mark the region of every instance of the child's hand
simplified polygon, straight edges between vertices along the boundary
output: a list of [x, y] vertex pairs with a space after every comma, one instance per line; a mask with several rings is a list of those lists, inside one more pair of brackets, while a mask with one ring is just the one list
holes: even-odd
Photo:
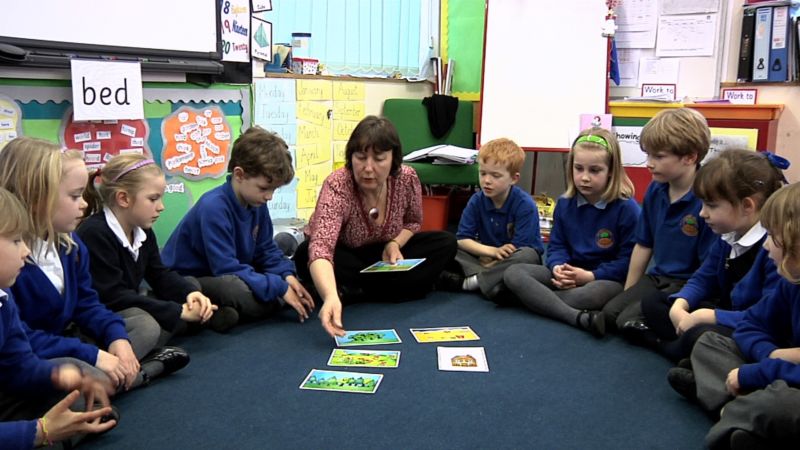
[[735, 396], [739, 394], [741, 388], [739, 384], [738, 375], [739, 368], [734, 368], [736, 369], [731, 370], [728, 375], [726, 381], [726, 389], [730, 394]]
[[119, 358], [112, 354], [103, 350], [99, 350], [95, 366], [103, 371], [109, 378], [114, 389], [116, 389], [124, 383], [125, 377], [124, 371], [120, 364]]
[[516, 247], [513, 244], [509, 243], [499, 247], [493, 248], [492, 254], [491, 256], [496, 260], [502, 260], [508, 257], [516, 251]]
[[[181, 318], [186, 321], [190, 321], [194, 322], [199, 321], [203, 323], [209, 320], [218, 308], [217, 306], [212, 304], [209, 298], [207, 297], [199, 291], [195, 291], [188, 294], [184, 306]], [[196, 317], [199, 319], [192, 320], [188, 318], [184, 318], [184, 314], [188, 309], [189, 317]]]
[[576, 287], [574, 280], [565, 274], [564, 265], [557, 265], [553, 267], [553, 277], [551, 280], [552, 284], [559, 289], [568, 289]]
[[705, 308], [701, 308], [690, 313], [686, 313], [680, 321], [676, 330], [676, 334], [680, 336], [691, 328], [701, 324], [716, 324], [716, 317], [713, 309]]
[[294, 288], [290, 285], [283, 297], [284, 301], [292, 307], [297, 312], [301, 323], [308, 319], [309, 315], [313, 310], [313, 303], [309, 307], [308, 301], [300, 298]]
[[562, 275], [567, 279], [572, 280], [575, 286], [582, 286], [590, 282], [596, 280], [593, 272], [585, 270], [581, 268], [569, 265], [570, 264], [564, 264], [561, 268]]
[[679, 328], [680, 322], [689, 315], [689, 304], [685, 299], [681, 298], [677, 298], [674, 302], [670, 309], [669, 314], [670, 319], [676, 331], [676, 334], [680, 335], [686, 330], [680, 331]]
[[[70, 408], [80, 396], [79, 390], [74, 390], [49, 410], [44, 416], [47, 432], [47, 440], [54, 442], [61, 441], [78, 434], [99, 433], [106, 431], [116, 425], [116, 421], [112, 420], [104, 423], [99, 422], [103, 416], [111, 413], [111, 409], [106, 401], [104, 408], [92, 410], [91, 406], [87, 406], [88, 412], [73, 412]], [[37, 443], [42, 442], [44, 436], [38, 433], [42, 430], [37, 430]]]
[[796, 347], [792, 348], [783, 348], [774, 350], [770, 353], [769, 357], [775, 359], [780, 359], [796, 364], [800, 364], [800, 347]]
[[304, 303], [310, 312], [315, 308], [315, 304], [312, 296], [298, 279], [294, 275], [290, 275], [285, 278], [285, 280], [289, 285], [289, 286], [293, 288], [295, 292], [303, 303]]
[[140, 369], [140, 364], [133, 351], [129, 341], [126, 339], [119, 339], [109, 344], [109, 352], [118, 357], [119, 358], [119, 362], [124, 374], [125, 390], [130, 389]]
[[395, 241], [391, 239], [384, 247], [382, 255], [382, 261], [387, 262], [391, 264], [396, 264], [398, 260], [404, 260], [403, 256], [401, 252], [399, 244]]

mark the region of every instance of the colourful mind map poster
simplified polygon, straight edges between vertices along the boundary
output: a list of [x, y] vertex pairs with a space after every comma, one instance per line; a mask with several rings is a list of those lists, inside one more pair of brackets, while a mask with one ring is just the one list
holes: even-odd
[[111, 158], [119, 154], [134, 153], [150, 156], [152, 154], [148, 145], [149, 127], [146, 120], [111, 120], [89, 121], [74, 121], [72, 108], [70, 107], [65, 112], [60, 131], [60, 142], [66, 148], [78, 150], [83, 152], [86, 165], [89, 169], [101, 167], [107, 163]]
[[218, 178], [226, 173], [231, 141], [231, 129], [221, 109], [215, 106], [211, 106], [201, 109], [196, 109], [189, 107], [182, 107], [165, 118], [162, 123], [162, 135], [164, 146], [162, 153], [162, 167], [167, 174], [180, 176], [193, 180], [208, 178]]

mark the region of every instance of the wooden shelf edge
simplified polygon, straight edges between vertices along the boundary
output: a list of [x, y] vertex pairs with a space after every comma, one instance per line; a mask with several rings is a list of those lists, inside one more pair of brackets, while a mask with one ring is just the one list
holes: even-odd
[[667, 103], [611, 101], [609, 105], [611, 114], [617, 117], [642, 118], [651, 117], [663, 109], [672, 108], [689, 107], [697, 110], [708, 119], [756, 120], [775, 120], [779, 118], [784, 108], [783, 104], [767, 104], [745, 105], [710, 103]]

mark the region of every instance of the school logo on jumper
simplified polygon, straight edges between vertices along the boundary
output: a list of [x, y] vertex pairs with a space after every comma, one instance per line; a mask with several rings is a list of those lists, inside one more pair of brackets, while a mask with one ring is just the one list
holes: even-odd
[[595, 237], [597, 246], [601, 248], [606, 249], [612, 247], [614, 243], [613, 236], [612, 232], [610, 230], [603, 228], [605, 229], [601, 229], [597, 232]]
[[693, 237], [697, 236], [699, 232], [698, 220], [694, 215], [688, 214], [682, 218], [681, 223], [681, 230], [684, 234], [688, 236]]

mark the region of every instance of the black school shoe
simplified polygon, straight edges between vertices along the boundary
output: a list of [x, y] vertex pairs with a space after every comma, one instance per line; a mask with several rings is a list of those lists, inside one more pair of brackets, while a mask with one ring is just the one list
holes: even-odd
[[693, 371], [689, 369], [680, 367], [674, 367], [668, 371], [667, 378], [670, 385], [673, 389], [688, 400], [695, 401], [697, 397], [695, 377]]
[[228, 306], [222, 306], [216, 311], [215, 311], [208, 323], [208, 327], [214, 331], [220, 333], [225, 333], [239, 323], [239, 315], [235, 308]]
[[[145, 377], [145, 384], [149, 383], [155, 378], [169, 375], [185, 367], [190, 361], [189, 355], [183, 348], [172, 346], [164, 346], [164, 347], [154, 350], [147, 356], [142, 361], [140, 365]], [[153, 370], [146, 366], [157, 366], [156, 362], [161, 364], [161, 371], [158, 371], [158, 367], [153, 367]]]
[[445, 270], [439, 275], [435, 283], [435, 290], [454, 292], [463, 292], [463, 282], [465, 278], [462, 274]]

